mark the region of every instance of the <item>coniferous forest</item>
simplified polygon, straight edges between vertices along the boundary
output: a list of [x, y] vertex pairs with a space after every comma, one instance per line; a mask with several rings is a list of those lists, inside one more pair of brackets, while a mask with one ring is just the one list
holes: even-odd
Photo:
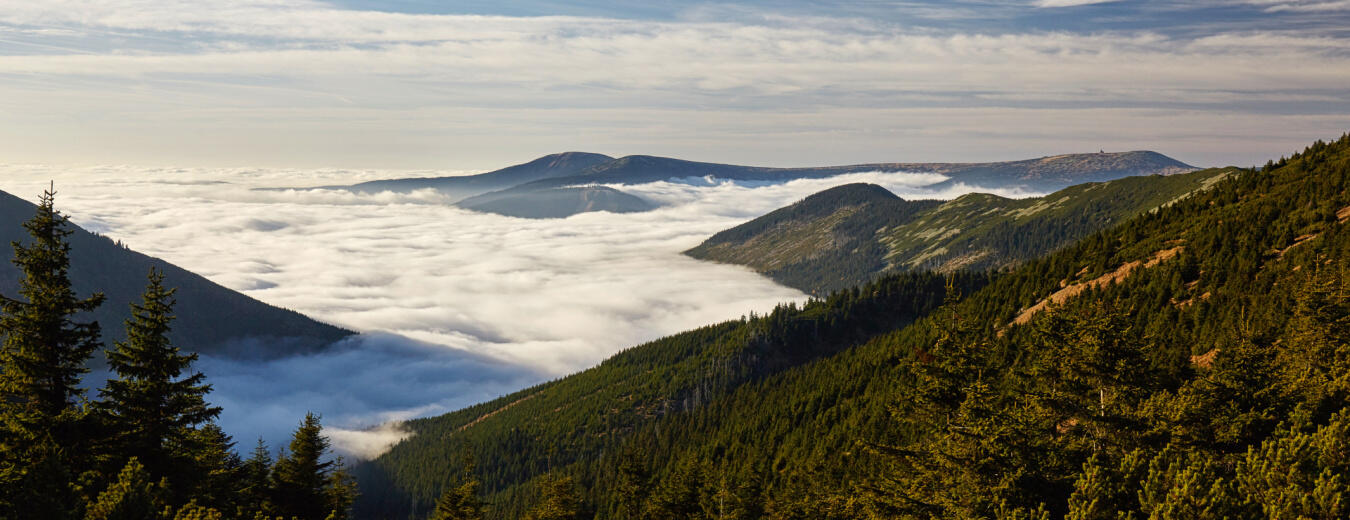
[[444, 416], [410, 422], [414, 435], [356, 471], [364, 487], [357, 513], [374, 518], [762, 518], [789, 519], [915, 518], [1084, 519], [1129, 518], [1344, 518], [1350, 515], [1350, 246], [1350, 136], [1235, 174], [1203, 191], [1092, 235], [1045, 257], [990, 275], [895, 275], [806, 304], [672, 336], [627, 350], [595, 368]]
[[[191, 371], [197, 354], [185, 354], [167, 340], [173, 319], [174, 290], [163, 286], [163, 274], [151, 270], [141, 304], [132, 304], [132, 318], [126, 323], [127, 339], [108, 348], [101, 344], [99, 323], [81, 319], [102, 304], [102, 294], [79, 298], [71, 288], [68, 220], [54, 208], [54, 192], [45, 192], [34, 216], [24, 224], [32, 240], [14, 244], [14, 262], [22, 273], [19, 295], [1, 300], [0, 329], [5, 332], [0, 364], [0, 519], [161, 519], [184, 520], [293, 518], [318, 520], [346, 518], [356, 494], [356, 485], [340, 459], [333, 460], [318, 417], [310, 413], [300, 422], [289, 445], [275, 455], [260, 440], [245, 460], [236, 450], [236, 442], [213, 422], [221, 410], [206, 401], [211, 388], [204, 374]], [[91, 396], [82, 385], [92, 356], [104, 356], [114, 376]]]
[[[908, 519], [1347, 518], [1350, 508], [1350, 135], [1263, 166], [1233, 173], [1210, 187], [1027, 262], [994, 272], [897, 273], [817, 299], [678, 334], [625, 350], [594, 368], [446, 415], [409, 421], [413, 436], [350, 470], [331, 455], [317, 415], [303, 417], [289, 445], [274, 452], [260, 442], [244, 455], [214, 421], [208, 380], [166, 336], [173, 323], [173, 292], [153, 270], [122, 342], [100, 345], [99, 325], [80, 318], [102, 302], [99, 294], [78, 298], [69, 283], [68, 224], [46, 192], [27, 228], [32, 240], [15, 244], [15, 263], [24, 275], [19, 295], [3, 298], [0, 391], [0, 518], [357, 518]], [[83, 385], [88, 361], [102, 352], [115, 377], [98, 385]]]

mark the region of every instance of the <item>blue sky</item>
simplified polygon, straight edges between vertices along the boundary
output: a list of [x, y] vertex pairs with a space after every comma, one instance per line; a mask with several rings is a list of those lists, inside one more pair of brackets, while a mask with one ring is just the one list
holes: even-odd
[[358, 0], [50, 0], [36, 3], [0, 1], [0, 163], [463, 169], [489, 169], [564, 150], [667, 155], [703, 160], [769, 165], [810, 165], [884, 161], [984, 161], [1092, 150], [1153, 149], [1198, 165], [1256, 164], [1350, 129], [1350, 0], [1204, 0], [1189, 2], [1047, 0], [950, 2], [630, 2]]

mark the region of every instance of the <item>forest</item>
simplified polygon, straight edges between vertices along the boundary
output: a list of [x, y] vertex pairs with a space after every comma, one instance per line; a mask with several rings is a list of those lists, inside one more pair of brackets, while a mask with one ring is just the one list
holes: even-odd
[[[988, 275], [952, 274], [949, 283], [915, 274], [896, 275], [805, 304], [681, 334], [627, 350], [595, 368], [448, 415], [410, 422], [414, 435], [374, 461], [354, 468], [365, 490], [355, 511], [376, 518], [889, 518], [1103, 519], [1108, 518], [1343, 518], [1350, 514], [1350, 292], [1346, 284], [1350, 243], [1350, 136], [1229, 176], [1205, 190], [1098, 232], [1047, 256]], [[908, 291], [931, 290], [937, 305]]]
[[[349, 468], [332, 455], [316, 414], [301, 420], [288, 447], [274, 452], [260, 442], [244, 457], [219, 426], [205, 375], [191, 369], [196, 357], [169, 342], [175, 292], [152, 270], [123, 340], [105, 348], [87, 312], [103, 303], [101, 294], [78, 298], [69, 281], [68, 224], [46, 192], [27, 228], [32, 240], [15, 244], [15, 263], [23, 274], [19, 294], [0, 299], [0, 518], [327, 519], [356, 518], [511, 519], [907, 519], [1346, 518], [1350, 513], [1350, 220], [1350, 134], [1257, 168], [1233, 172], [1206, 189], [1092, 234], [1051, 254], [994, 272], [897, 273], [808, 302], [689, 331], [627, 349], [593, 368], [446, 415], [409, 421], [413, 435], [379, 458]], [[90, 359], [101, 350], [114, 376], [92, 392], [82, 386]]]
[[[126, 323], [126, 339], [105, 350], [97, 321], [85, 321], [104, 301], [103, 293], [78, 298], [70, 281], [70, 223], [54, 206], [54, 191], [46, 191], [33, 217], [23, 225], [32, 237], [25, 243], [14, 242], [14, 262], [22, 274], [18, 297], [0, 296], [0, 330], [5, 333], [0, 352], [0, 519], [178, 520], [267, 519], [340, 520], [347, 517], [356, 493], [356, 484], [340, 458], [333, 459], [319, 417], [309, 413], [299, 424], [289, 445], [274, 455], [260, 439], [246, 460], [235, 451], [235, 441], [213, 422], [222, 410], [205, 400], [211, 389], [203, 373], [191, 371], [197, 355], [183, 352], [169, 341], [176, 291], [164, 286], [161, 271], [150, 270], [141, 303], [132, 303], [132, 317]], [[91, 358], [101, 352], [113, 374], [91, 400], [82, 386]]]

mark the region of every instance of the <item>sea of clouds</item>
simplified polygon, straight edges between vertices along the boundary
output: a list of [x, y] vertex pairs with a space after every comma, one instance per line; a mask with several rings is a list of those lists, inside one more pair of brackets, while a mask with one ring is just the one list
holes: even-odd
[[[805, 300], [805, 295], [740, 267], [695, 260], [679, 254], [711, 235], [832, 186], [855, 182], [877, 183], [906, 198], [950, 198], [977, 189], [962, 185], [930, 188], [946, 178], [932, 174], [872, 172], [782, 183], [743, 182], [697, 177], [618, 188], [660, 205], [656, 211], [632, 214], [586, 213], [563, 219], [529, 220], [461, 210], [437, 192], [362, 194], [306, 187], [452, 172], [249, 169], [158, 169], [123, 167], [62, 168], [28, 165], [0, 165], [0, 189], [32, 200], [54, 180], [58, 207], [78, 225], [122, 241], [134, 250], [165, 259], [260, 300], [363, 333], [321, 353], [263, 362], [205, 357], [197, 364], [214, 386], [210, 401], [225, 408], [220, 423], [244, 445], [259, 437], [278, 447], [307, 411], [320, 413], [337, 448], [350, 455], [369, 458], [405, 435], [396, 421], [446, 412], [586, 368], [624, 348], [687, 329], [770, 309], [781, 302]], [[1029, 195], [1004, 189], [1006, 196]]]

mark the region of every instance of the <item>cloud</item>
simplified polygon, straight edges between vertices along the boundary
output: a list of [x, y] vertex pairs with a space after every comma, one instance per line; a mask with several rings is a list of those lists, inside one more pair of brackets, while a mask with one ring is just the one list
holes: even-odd
[[1070, 7], [1108, 3], [1114, 2], [1119, 0], [1037, 0], [1034, 4], [1036, 7], [1045, 8]]
[[634, 214], [588, 213], [555, 220], [518, 219], [459, 210], [432, 193], [358, 195], [328, 190], [257, 191], [257, 187], [319, 185], [404, 176], [409, 172], [383, 171], [140, 168], [111, 166], [84, 168], [0, 165], [0, 189], [29, 198], [55, 180], [58, 206], [79, 224], [91, 226], [141, 252], [161, 257], [256, 298], [364, 333], [323, 353], [262, 362], [206, 357], [198, 365], [215, 387], [210, 400], [225, 408], [221, 423], [246, 446], [259, 436], [280, 447], [305, 412], [321, 413], [340, 450], [352, 456], [371, 456], [401, 437], [395, 422], [449, 411], [592, 366], [622, 349], [674, 333], [805, 299], [802, 293], [775, 284], [745, 268], [698, 261], [679, 254], [713, 234], [827, 188], [850, 182], [876, 182], [907, 198], [950, 198], [977, 188], [960, 185], [936, 191], [926, 186], [946, 180], [941, 174], [873, 172], [781, 183], [739, 183], [698, 177], [621, 188], [663, 206], [656, 211]]
[[[140, 163], [353, 165], [435, 167], [446, 163], [487, 168], [529, 149], [533, 155], [584, 146], [612, 153], [719, 154], [714, 159], [736, 162], [793, 164], [825, 154], [824, 163], [860, 160], [849, 147], [868, 153], [864, 160], [896, 160], [896, 155], [926, 154], [929, 160], [988, 160], [1000, 143], [936, 116], [923, 124], [943, 139], [906, 139], [911, 111], [983, 111], [994, 117], [1020, 114], [1010, 125], [1047, 136], [1015, 145], [1018, 155], [1060, 152], [1048, 149], [1077, 135], [1053, 123], [1060, 111], [1114, 111], [1116, 118], [1140, 118], [1152, 109], [1167, 109], [1162, 126], [1170, 129], [1201, 112], [1211, 123], [1189, 129], [1199, 135], [1228, 128], [1264, 126], [1271, 117], [1294, 118], [1314, 112], [1335, 117], [1333, 127], [1344, 128], [1350, 115], [1328, 103], [1288, 103], [1290, 97], [1313, 95], [1344, 100], [1350, 80], [1346, 38], [1335, 31], [1252, 24], [1226, 31], [1054, 31], [940, 30], [869, 19], [774, 15], [746, 19], [700, 16], [668, 22], [556, 16], [528, 17], [385, 13], [307, 1], [147, 2], [0, 2], [0, 105], [11, 124], [0, 130], [0, 153], [19, 160], [128, 161]], [[1110, 130], [1113, 141], [1149, 142], [1152, 132]], [[1279, 133], [1280, 142], [1299, 142], [1328, 133], [1321, 127], [1297, 134]], [[1230, 142], [1222, 149], [1249, 162], [1253, 142]], [[1289, 10], [1337, 3], [1278, 3]], [[1288, 152], [1273, 144], [1259, 149], [1263, 156]], [[1104, 134], [1121, 119], [1098, 121]], [[760, 142], [766, 128], [775, 139]]]
[[213, 389], [207, 400], [223, 409], [219, 422], [245, 450], [260, 437], [274, 450], [285, 447], [300, 419], [308, 412], [320, 414], [327, 434], [339, 454], [362, 459], [374, 458], [396, 442], [410, 435], [399, 423], [410, 418], [443, 413], [500, 396], [541, 380], [540, 373], [464, 351], [416, 342], [403, 337], [376, 333], [345, 340], [323, 353], [260, 362], [203, 356], [193, 368], [206, 374]]
[[1323, 1], [1295, 1], [1269, 0], [1249, 0], [1245, 3], [1260, 6], [1265, 6], [1264, 12], [1271, 13], [1289, 12], [1293, 13], [1302, 12], [1323, 13], [1339, 11], [1350, 11], [1350, 1], [1345, 0]]

